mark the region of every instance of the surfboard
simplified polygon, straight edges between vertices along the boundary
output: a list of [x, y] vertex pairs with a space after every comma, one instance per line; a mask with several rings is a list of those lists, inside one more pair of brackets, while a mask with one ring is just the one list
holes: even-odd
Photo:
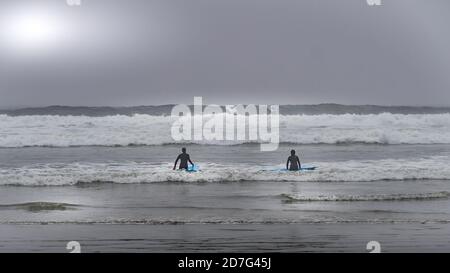
[[[317, 167], [313, 166], [302, 166], [302, 168], [297, 171], [313, 171], [317, 169]], [[289, 172], [290, 170], [283, 168], [281, 169], [276, 169], [270, 171], [283, 172]]]
[[199, 169], [200, 168], [196, 165], [192, 165], [187, 167], [189, 168], [185, 171], [188, 172], [197, 172]]

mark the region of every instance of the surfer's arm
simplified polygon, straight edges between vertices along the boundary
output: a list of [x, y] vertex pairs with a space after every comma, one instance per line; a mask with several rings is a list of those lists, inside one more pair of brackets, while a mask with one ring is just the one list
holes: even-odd
[[173, 170], [175, 170], [178, 162], [180, 158], [180, 156], [178, 156], [174, 164]]
[[288, 157], [286, 164], [286, 169], [289, 169], [289, 164], [290, 160]]
[[297, 160], [299, 168], [300, 170], [301, 168], [301, 163], [298, 156], [297, 155]]
[[193, 167], [194, 165], [194, 164], [191, 160], [189, 155], [188, 160]]

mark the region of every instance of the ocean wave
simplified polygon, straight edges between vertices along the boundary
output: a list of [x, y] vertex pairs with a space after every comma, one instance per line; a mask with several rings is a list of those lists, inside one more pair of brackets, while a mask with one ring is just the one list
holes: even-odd
[[[207, 144], [214, 145], [235, 145], [245, 143], [259, 143], [259, 140], [245, 141], [187, 141], [177, 142], [171, 138], [171, 127], [175, 119], [169, 116], [155, 116], [143, 114], [137, 114], [132, 116], [120, 115], [98, 117], [78, 116], [57, 116], [53, 115], [41, 116], [16, 116], [0, 115], [0, 147], [6, 148], [39, 146], [44, 147], [101, 146], [160, 145], [178, 143]], [[305, 144], [349, 144], [356, 143], [379, 144], [450, 144], [450, 114], [396, 114], [385, 113], [381, 114], [358, 115], [354, 114], [332, 115], [327, 114], [317, 115], [280, 115], [280, 142], [284, 143]], [[205, 120], [211, 118], [206, 116]]]
[[37, 164], [15, 168], [0, 168], [0, 185], [39, 186], [58, 186], [75, 185], [84, 186], [99, 183], [119, 183], [123, 184], [169, 182], [202, 183], [252, 181], [306, 182], [366, 182], [387, 180], [388, 181], [421, 180], [445, 180], [450, 179], [450, 169], [449, 164], [450, 160], [449, 156], [434, 156], [425, 158], [418, 158], [413, 160], [401, 159], [366, 160], [357, 160], [338, 162], [313, 162], [309, 164], [319, 167], [314, 171], [288, 172], [279, 170], [283, 166], [257, 166], [246, 164], [228, 164], [198, 163], [201, 171], [193, 173], [171, 169], [173, 163], [154, 164], [131, 162], [94, 163], [67, 163]]
[[405, 201], [420, 200], [441, 199], [450, 197], [450, 192], [443, 191], [439, 192], [422, 193], [400, 194], [385, 194], [363, 195], [326, 195], [308, 196], [296, 194], [282, 194], [281, 196], [286, 199], [287, 202], [312, 202], [316, 201], [327, 202], [337, 202], [342, 201], [346, 202], [357, 201]]
[[45, 202], [28, 202], [28, 203], [6, 204], [0, 204], [0, 210], [7, 209], [20, 209], [32, 212], [49, 211], [60, 210], [58, 211], [65, 210], [72, 210], [79, 205], [65, 203]]

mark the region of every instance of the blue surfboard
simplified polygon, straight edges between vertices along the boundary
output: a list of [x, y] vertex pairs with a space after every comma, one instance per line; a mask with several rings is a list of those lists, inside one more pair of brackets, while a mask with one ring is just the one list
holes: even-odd
[[190, 165], [186, 171], [187, 172], [197, 172], [199, 169], [200, 168], [196, 165]]
[[[317, 167], [313, 166], [302, 166], [302, 168], [297, 171], [313, 171], [317, 169]], [[270, 171], [283, 172], [289, 172], [290, 170], [283, 168], [281, 169], [274, 169]]]

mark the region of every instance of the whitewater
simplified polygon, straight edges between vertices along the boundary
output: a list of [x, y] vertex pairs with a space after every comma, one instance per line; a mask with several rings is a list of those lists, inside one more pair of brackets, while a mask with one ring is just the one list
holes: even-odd
[[447, 180], [450, 176], [449, 156], [434, 156], [412, 160], [404, 159], [360, 160], [354, 160], [338, 162], [310, 162], [309, 164], [319, 168], [314, 171], [288, 172], [280, 171], [281, 165], [269, 165], [210, 163], [199, 162], [200, 170], [196, 173], [188, 173], [183, 171], [171, 169], [172, 163], [119, 162], [99, 163], [80, 162], [72, 163], [48, 163], [27, 165], [14, 168], [0, 168], [0, 185], [37, 186], [65, 186], [95, 183], [119, 183], [123, 184], [138, 183], [173, 182], [200, 183], [210, 183], [256, 181], [301, 182], [363, 182], [384, 181], [433, 180]]
[[[177, 142], [170, 137], [171, 127], [176, 118], [168, 116], [143, 114], [125, 115], [115, 115], [95, 117], [87, 116], [34, 115], [12, 116], [2, 114], [0, 118], [0, 148], [39, 147], [105, 146], [156, 145], [162, 145], [178, 143], [220, 145], [235, 145], [245, 143], [245, 141], [187, 141]], [[365, 115], [351, 114], [333, 115], [329, 114], [309, 115], [280, 115], [280, 142], [295, 144], [352, 144], [356, 143], [373, 144], [450, 144], [450, 114], [446, 113], [438, 114], [402, 114], [383, 113]], [[211, 116], [205, 116], [204, 121], [210, 120]]]

